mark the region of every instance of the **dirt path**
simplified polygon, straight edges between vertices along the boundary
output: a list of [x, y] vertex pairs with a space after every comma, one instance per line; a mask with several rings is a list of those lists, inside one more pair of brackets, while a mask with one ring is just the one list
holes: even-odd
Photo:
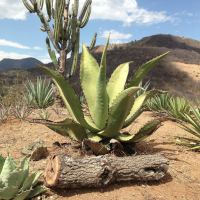
[[[179, 199], [196, 200], [200, 199], [200, 156], [199, 152], [188, 152], [184, 151], [185, 147], [174, 144], [172, 135], [188, 136], [191, 137], [190, 134], [178, 127], [177, 123], [170, 121], [165, 121], [161, 127], [152, 134], [147, 140], [137, 144], [136, 148], [137, 154], [148, 154], [163, 153], [170, 159], [170, 168], [165, 178], [159, 181], [145, 182], [138, 182], [131, 181], [113, 184], [105, 188], [77, 189], [60, 189], [55, 191], [51, 190], [42, 195], [40, 199], [53, 199], [62, 200], [67, 199], [72, 200], [79, 199], [89, 200], [87, 199], [103, 200], [107, 199], [118, 200], [131, 200], [135, 199], [140, 200], [160, 200], [158, 199], [168, 200]], [[57, 141], [61, 143], [72, 143], [73, 142], [69, 139], [59, 135], [42, 125], [34, 124], [30, 124], [25, 122], [21, 122], [17, 119], [11, 119], [0, 125], [0, 153], [5, 157], [9, 151], [11, 155], [17, 162], [23, 157], [20, 152], [27, 145], [31, 142], [37, 139], [44, 140], [50, 154], [57, 150], [52, 144]], [[153, 112], [145, 111], [134, 123], [125, 130], [130, 132], [132, 134], [148, 121], [153, 120], [152, 113]], [[30, 171], [33, 172], [40, 170], [44, 170], [46, 165], [47, 159], [43, 159], [39, 161], [30, 161]], [[47, 109], [52, 112], [50, 119], [51, 120], [59, 121], [65, 119], [68, 115], [66, 110], [62, 108], [62, 115], [58, 119], [58, 115], [50, 108]], [[83, 156], [79, 150], [73, 150], [69, 147], [64, 150], [75, 157], [79, 157]], [[34, 110], [27, 120], [39, 118], [38, 114], [39, 110]]]

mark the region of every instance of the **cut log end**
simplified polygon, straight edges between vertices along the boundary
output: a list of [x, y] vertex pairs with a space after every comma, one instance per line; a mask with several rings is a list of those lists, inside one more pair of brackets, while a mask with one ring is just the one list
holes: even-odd
[[56, 186], [55, 185], [59, 178], [60, 162], [59, 156], [57, 155], [53, 155], [50, 159], [48, 163], [47, 164], [44, 174], [46, 185], [48, 185], [50, 187]]

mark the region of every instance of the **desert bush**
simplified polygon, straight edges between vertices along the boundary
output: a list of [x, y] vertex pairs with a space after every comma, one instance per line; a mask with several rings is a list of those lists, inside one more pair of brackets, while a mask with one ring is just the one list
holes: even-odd
[[45, 112], [43, 108], [41, 113], [39, 113], [39, 114], [41, 118], [41, 119], [48, 120], [51, 114], [52, 113], [49, 113], [47, 109]]
[[44, 79], [44, 81], [37, 77], [37, 84], [35, 88], [35, 85], [29, 80], [28, 79], [28, 83], [27, 87], [25, 84], [25, 86], [27, 90], [27, 94], [23, 96], [25, 100], [27, 105], [29, 106], [33, 106], [37, 108], [45, 108], [53, 104], [54, 100], [53, 93], [53, 91], [50, 85], [50, 80], [49, 82], [46, 87], [45, 84], [46, 79]]
[[192, 110], [192, 114], [194, 114], [194, 116], [188, 113], [185, 113], [183, 114], [185, 119], [187, 119], [188, 125], [184, 125], [183, 123], [179, 122], [178, 123], [182, 126], [179, 126], [179, 127], [197, 137], [199, 139], [185, 137], [179, 136], [174, 136], [174, 137], [185, 141], [187, 142], [182, 142], [179, 140], [175, 140], [174, 142], [181, 145], [187, 146], [191, 147], [185, 150], [191, 150], [200, 149], [200, 113], [199, 109], [195, 109], [193, 105], [191, 105]]
[[34, 173], [29, 176], [29, 158], [25, 158], [20, 161], [22, 162], [16, 163], [13, 159], [9, 154], [6, 158], [3, 158], [0, 154], [0, 199], [5, 199], [9, 200], [13, 199], [18, 200], [30, 199], [35, 196], [43, 192], [48, 190], [48, 188], [44, 186], [40, 185], [41, 186], [35, 186], [38, 184], [38, 180], [42, 173], [43, 172], [38, 172]]
[[139, 87], [143, 88], [139, 90], [135, 93], [134, 97], [135, 95], [135, 98], [139, 98], [138, 97], [146, 92], [150, 84], [150, 81], [147, 81], [143, 87], [142, 84], [143, 80], [142, 79], [138, 86]]
[[4, 105], [0, 104], [1, 105], [0, 110], [0, 118], [2, 122], [7, 114], [7, 117], [11, 108], [11, 106], [9, 106], [5, 107]]
[[168, 110], [162, 109], [167, 114], [172, 117], [180, 120], [187, 121], [187, 118], [185, 118], [185, 114], [190, 114], [191, 110], [192, 101], [190, 102], [185, 102], [187, 101], [183, 98], [180, 99], [179, 97], [176, 98], [172, 97], [169, 99], [168, 106]]
[[157, 112], [164, 110], [162, 109], [167, 110], [169, 109], [168, 101], [169, 103], [170, 98], [172, 98], [172, 96], [168, 93], [165, 94], [163, 94], [155, 95], [155, 96], [151, 98], [146, 101], [145, 106], [146, 107], [150, 110], [155, 111], [159, 111]]
[[29, 115], [32, 111], [32, 109], [27, 107], [26, 103], [24, 102], [17, 102], [19, 103], [15, 103], [13, 110], [14, 110], [14, 116], [20, 119], [21, 121]]

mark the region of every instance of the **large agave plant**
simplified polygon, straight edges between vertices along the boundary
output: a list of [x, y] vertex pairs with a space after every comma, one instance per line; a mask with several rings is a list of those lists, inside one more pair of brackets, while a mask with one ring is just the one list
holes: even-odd
[[91, 117], [84, 116], [78, 97], [69, 83], [57, 72], [46, 67], [38, 66], [50, 75], [58, 88], [60, 93], [71, 116], [75, 120], [67, 119], [60, 122], [56, 122], [35, 120], [35, 122], [46, 124], [51, 129], [62, 135], [66, 136], [70, 135], [74, 139], [81, 142], [83, 141], [86, 145], [90, 146], [96, 154], [106, 154], [110, 149], [110, 140], [113, 138], [123, 143], [138, 142], [145, 139], [157, 127], [160, 122], [158, 121], [152, 121], [143, 126], [135, 135], [127, 135], [120, 133], [120, 130], [130, 125], [141, 113], [141, 108], [147, 99], [152, 96], [152, 95], [163, 92], [158, 90], [153, 90], [145, 92], [136, 99], [133, 95], [142, 88], [137, 86], [149, 70], [164, 57], [168, 54], [168, 52], [144, 64], [136, 73], [128, 84], [126, 89], [124, 90], [125, 85], [129, 70], [129, 64], [133, 62], [128, 62], [120, 65], [116, 68], [106, 86], [106, 54], [109, 41], [109, 37], [108, 37], [102, 57], [100, 67], [95, 59], [88, 51], [84, 43], [83, 42], [80, 70], [80, 79], [81, 85], [90, 113]]
[[28, 176], [29, 172], [29, 159], [27, 158], [22, 159], [22, 161], [18, 163], [16, 163], [10, 155], [5, 158], [3, 158], [0, 154], [0, 199], [4, 199], [7, 200], [11, 199], [16, 200], [20, 200], [29, 199], [47, 190], [48, 190], [48, 188], [44, 186], [36, 186], [37, 182], [38, 184], [38, 179], [42, 173], [43, 172], [37, 172]]

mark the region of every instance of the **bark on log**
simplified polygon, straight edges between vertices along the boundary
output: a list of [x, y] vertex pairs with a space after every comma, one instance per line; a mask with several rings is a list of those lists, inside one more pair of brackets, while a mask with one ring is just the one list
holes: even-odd
[[151, 180], [158, 180], [164, 177], [168, 169], [169, 165], [169, 160], [161, 154], [150, 155], [146, 155], [123, 157], [109, 157], [103, 156], [93, 157], [89, 157], [82, 159], [75, 159], [69, 156], [64, 152], [52, 156], [47, 164], [44, 175], [45, 180], [47, 187], [64, 188], [101, 187], [108, 185], [114, 182], [134, 180], [148, 181]]

